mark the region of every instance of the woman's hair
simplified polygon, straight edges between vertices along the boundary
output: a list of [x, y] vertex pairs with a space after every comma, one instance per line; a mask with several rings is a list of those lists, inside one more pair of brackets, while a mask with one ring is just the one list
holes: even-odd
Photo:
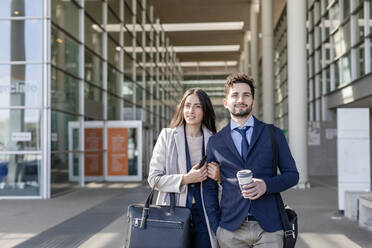
[[185, 103], [187, 97], [193, 94], [197, 96], [199, 99], [201, 106], [202, 106], [203, 114], [202, 124], [207, 128], [213, 133], [216, 133], [215, 119], [216, 119], [215, 113], [210, 99], [206, 92], [199, 88], [191, 88], [186, 91], [183, 96], [182, 99], [178, 105], [175, 113], [169, 126], [171, 128], [177, 127], [186, 124], [184, 117], [183, 111]]

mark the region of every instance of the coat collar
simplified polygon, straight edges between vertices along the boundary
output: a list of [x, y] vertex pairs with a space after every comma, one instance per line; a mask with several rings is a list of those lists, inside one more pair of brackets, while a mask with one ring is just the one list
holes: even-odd
[[[232, 139], [231, 132], [231, 122], [228, 122], [230, 123], [221, 130], [221, 135], [225, 136], [226, 145], [231, 152], [237, 157], [243, 161]], [[265, 125], [265, 124], [253, 116], [254, 120], [254, 124], [252, 136], [249, 147], [248, 154], [248, 156], [250, 152], [253, 148], [262, 132]]]

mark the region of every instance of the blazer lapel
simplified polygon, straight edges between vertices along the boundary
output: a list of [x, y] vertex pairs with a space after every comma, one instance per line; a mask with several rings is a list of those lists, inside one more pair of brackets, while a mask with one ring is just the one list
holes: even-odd
[[253, 132], [251, 140], [249, 147], [248, 154], [250, 153], [250, 152], [253, 148], [261, 134], [265, 125], [261, 121], [257, 120], [254, 116], [254, 125]]
[[187, 172], [187, 171], [185, 148], [184, 130], [184, 126], [180, 126], [176, 128], [174, 136], [176, 146], [177, 150], [178, 158], [178, 162], [179, 170], [181, 174], [186, 174]]
[[236, 148], [236, 147], [234, 143], [231, 135], [231, 131], [230, 122], [229, 123], [226, 127], [221, 130], [222, 133], [225, 138], [224, 140], [225, 140], [227, 148], [233, 153], [235, 157], [237, 157], [243, 162], [244, 162], [241, 156]]

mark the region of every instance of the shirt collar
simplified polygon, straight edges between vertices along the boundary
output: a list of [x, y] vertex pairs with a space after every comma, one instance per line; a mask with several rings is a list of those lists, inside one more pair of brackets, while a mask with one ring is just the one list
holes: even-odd
[[[253, 115], [251, 115], [248, 120], [247, 120], [243, 126], [247, 126], [254, 127], [254, 120]], [[240, 127], [239, 124], [238, 124], [231, 119], [230, 122], [230, 126], [232, 131], [233, 130], [238, 127]]]

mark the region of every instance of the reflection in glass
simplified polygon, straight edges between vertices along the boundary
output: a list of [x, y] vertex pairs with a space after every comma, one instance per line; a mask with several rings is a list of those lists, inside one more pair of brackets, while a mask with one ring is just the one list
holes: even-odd
[[36, 196], [40, 195], [39, 191], [40, 173], [41, 155], [35, 154], [0, 154], [0, 196]]
[[1, 18], [8, 17], [20, 17], [27, 16], [38, 17], [42, 16], [42, 0], [1, 0], [0, 3], [0, 16]]
[[51, 150], [54, 151], [64, 151], [62, 152], [69, 150], [74, 149], [73, 147], [69, 147], [69, 143], [68, 130], [69, 123], [78, 121], [78, 116], [73, 115], [64, 113], [62, 112], [52, 110], [51, 113]]
[[52, 25], [51, 40], [51, 60], [52, 64], [74, 75], [79, 76], [79, 44], [74, 41], [62, 32], [57, 29]]
[[126, 101], [133, 102], [133, 84], [131, 79], [124, 76], [123, 87], [123, 97]]
[[343, 85], [348, 83], [351, 82], [351, 53], [349, 52], [343, 56], [342, 59], [342, 66], [343, 74], [342, 72], [343, 78], [342, 83]]
[[52, 72], [51, 79], [51, 106], [53, 109], [57, 109], [74, 113], [79, 113], [79, 80], [70, 76], [67, 74], [59, 70], [52, 66], [51, 74]]
[[74, 182], [70, 180], [69, 179], [69, 174], [70, 166], [69, 168], [68, 154], [72, 154], [74, 159], [73, 160], [74, 164], [77, 164], [77, 166], [71, 166], [71, 170], [76, 170], [76, 169], [72, 169], [76, 167], [77, 167], [77, 172], [78, 174], [78, 168], [79, 159], [78, 154], [74, 153], [58, 153], [52, 152], [51, 155], [51, 194], [54, 195], [61, 192], [69, 190], [78, 184], [78, 182]]
[[42, 20], [0, 20], [0, 33], [6, 36], [0, 40], [0, 61], [42, 61]]
[[26, 150], [31, 151], [40, 150], [40, 124], [41, 114], [39, 110], [27, 109], [26, 110], [22, 109], [12, 110], [8, 109], [0, 110], [0, 151], [17, 151]]
[[85, 45], [89, 47], [91, 49], [98, 54], [102, 56], [102, 36], [103, 30], [101, 26], [94, 22], [87, 16], [85, 15], [84, 19], [85, 21]]
[[120, 68], [120, 49], [121, 51], [119, 44], [118, 44], [109, 36], [107, 40], [107, 54], [109, 63], [110, 63], [118, 69]]
[[68, 1], [64, 0], [52, 0], [52, 4], [51, 11], [52, 22], [56, 23], [59, 26], [70, 33], [73, 36], [77, 39], [79, 39], [79, 8], [73, 1], [69, 0]]
[[103, 90], [92, 85], [88, 83], [85, 83], [85, 98], [84, 102], [85, 106], [85, 115], [90, 118], [93, 119], [98, 120], [102, 120], [103, 118]]
[[99, 87], [103, 87], [103, 78], [102, 74], [103, 62], [100, 58], [89, 51], [90, 50], [85, 49], [85, 80], [90, 82]]
[[130, 128], [129, 130], [128, 141], [128, 149], [129, 175], [137, 175], [138, 171], [138, 162], [139, 148], [137, 142], [137, 129]]
[[28, 65], [0, 65], [0, 107], [4, 108], [16, 106], [41, 107], [42, 93], [42, 66], [37, 64], [30, 64]]
[[121, 75], [119, 71], [115, 68], [108, 64], [108, 91], [121, 97], [121, 93], [120, 84]]
[[122, 102], [121, 98], [118, 97], [109, 93], [107, 95], [107, 99], [108, 103], [107, 110], [108, 120], [120, 120], [120, 107], [122, 106]]

